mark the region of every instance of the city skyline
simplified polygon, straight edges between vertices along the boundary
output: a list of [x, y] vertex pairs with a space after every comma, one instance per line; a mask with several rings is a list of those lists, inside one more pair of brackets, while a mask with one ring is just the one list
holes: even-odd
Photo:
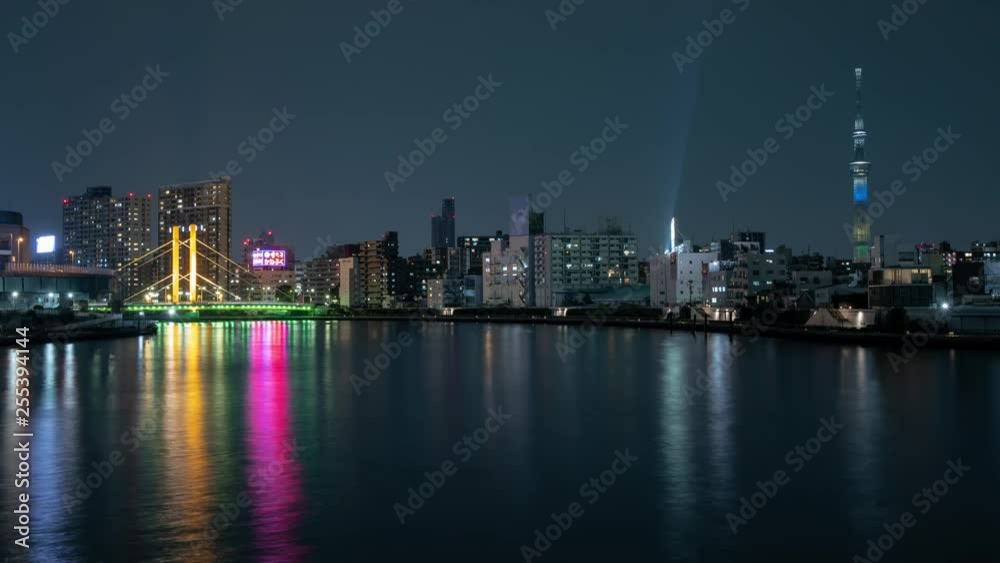
[[980, 0], [703, 0], [447, 0], [123, 2], [119, 0], [10, 0], [0, 5], [6, 134], [0, 142], [0, 362], [9, 428], [0, 502], [8, 537], [3, 561], [412, 561], [500, 563], [619, 561], [978, 562], [993, 559], [1000, 430], [1000, 200], [991, 159], [1000, 150], [994, 81], [1000, 1]]
[[[672, 54], [681, 53], [726, 3], [708, 8], [662, 7], [672, 15], [657, 34], [625, 32], [626, 24], [653, 26], [620, 7], [589, 5], [554, 27], [535, 8], [518, 17], [485, 10], [525, 34], [525, 47], [544, 61], [534, 64], [522, 50], [494, 54], [505, 34], [447, 27], [452, 20], [436, 6], [401, 12], [388, 30], [348, 63], [338, 46], [369, 19], [366, 9], [310, 6], [331, 16], [320, 90], [325, 100], [293, 88], [308, 78], [281, 66], [284, 49], [268, 55], [249, 41], [251, 52], [283, 70], [288, 89], [261, 83], [249, 67], [221, 68], [224, 77], [260, 90], [238, 100], [182, 92], [229, 49], [211, 40], [193, 59], [190, 47], [165, 48], [117, 29], [89, 55], [65, 48], [96, 14], [74, 13], [74, 23], [56, 19], [27, 44], [2, 54], [16, 82], [38, 82], [52, 92], [33, 102], [14, 90], [1, 94], [7, 106], [46, 107], [52, 118], [24, 121], [32, 112], [17, 112], [15, 128], [31, 131], [6, 153], [23, 155], [7, 164], [7, 185], [27, 187], [18, 206], [34, 233], [58, 232], [58, 213], [51, 204], [90, 186], [110, 185], [118, 192], [150, 192], [162, 185], [203, 180], [235, 159], [241, 171], [234, 178], [234, 234], [274, 229], [305, 256], [321, 241], [345, 242], [371, 239], [387, 229], [399, 232], [403, 255], [424, 248], [427, 215], [441, 198], [453, 195], [462, 202], [463, 216], [456, 236], [506, 229], [506, 201], [518, 193], [538, 193], [567, 169], [575, 179], [547, 209], [549, 224], [591, 229], [605, 214], [620, 216], [645, 247], [665, 245], [668, 219], [675, 215], [692, 240], [710, 240], [739, 227], [770, 232], [773, 240], [826, 254], [849, 256], [841, 224], [853, 206], [843, 192], [846, 125], [853, 116], [851, 68], [866, 67], [866, 107], [877, 117], [870, 190], [885, 191], [894, 179], [908, 179], [902, 167], [934, 142], [938, 128], [953, 127], [961, 147], [937, 161], [875, 225], [875, 230], [918, 241], [947, 239], [957, 246], [992, 237], [989, 210], [997, 196], [979, 187], [990, 183], [984, 156], [996, 149], [991, 118], [978, 118], [987, 104], [988, 78], [976, 70], [990, 55], [973, 44], [974, 32], [943, 45], [926, 43], [939, 30], [984, 23], [995, 8], [981, 3], [969, 4], [981, 17], [923, 7], [895, 32], [871, 24], [858, 31], [844, 22], [890, 20], [892, 6], [850, 2], [829, 11], [806, 6], [752, 4], [688, 65], [675, 66]], [[720, 200], [714, 186], [770, 133], [775, 122], [807, 100], [811, 87], [824, 85], [833, 95], [727, 203]], [[290, 37], [291, 18], [303, 15], [294, 4], [288, 15], [246, 5], [219, 20], [213, 10], [186, 26], [241, 42], [271, 17], [277, 33], [296, 47], [302, 40]], [[407, 53], [404, 43], [440, 26], [470, 43], [467, 69], [460, 72], [428, 52]], [[441, 124], [449, 136], [405, 182], [389, 191], [383, 175]], [[65, 158], [65, 146], [83, 140], [81, 129], [93, 130], [107, 116], [117, 128], [59, 183], [51, 164]], [[408, 66], [418, 56], [434, 83], [425, 89], [406, 88], [391, 115], [377, 113], [391, 102], [378, 87], [381, 73], [420, 83]], [[476, 90], [480, 74], [502, 84], [455, 132], [441, 113]], [[629, 128], [581, 173], [572, 155], [618, 116]], [[108, 111], [112, 101], [152, 74], [168, 74], [127, 117]], [[70, 103], [60, 86], [79, 75], [71, 66], [85, 66], [109, 87], [93, 88]], [[943, 192], [955, 197], [985, 197], [984, 204], [942, 215], [936, 204]], [[109, 24], [164, 16], [154, 6], [108, 13]], [[272, 142], [250, 160], [243, 140], [273, 123]], [[329, 94], [337, 84], [354, 76], [369, 79], [362, 92]], [[65, 54], [50, 76], [35, 76], [32, 68], [56, 51]], [[124, 58], [111, 44], [128, 37], [147, 50]], [[555, 64], [571, 76], [565, 85], [542, 75], [542, 64]], [[114, 76], [84, 64], [95, 55], [117, 62]], [[591, 85], [587, 67], [595, 65], [619, 86]], [[797, 50], [768, 38], [767, 30], [788, 29], [782, 40], [795, 42]], [[347, 204], [376, 212], [328, 214]], [[785, 25], [796, 20], [809, 22], [810, 35]], [[775, 212], [775, 200], [789, 201], [796, 212]], [[603, 36], [596, 45], [581, 46], [575, 37]], [[275, 197], [293, 184], [299, 197]], [[788, 72], [808, 58], [810, 70]], [[573, 101], [562, 97], [568, 87], [575, 92]], [[952, 82], [966, 85], [960, 92], [947, 87]], [[528, 76], [531, 88], [514, 88]], [[116, 69], [135, 67], [134, 77]], [[355, 115], [369, 116], [366, 129]], [[489, 54], [480, 67], [470, 63]]]

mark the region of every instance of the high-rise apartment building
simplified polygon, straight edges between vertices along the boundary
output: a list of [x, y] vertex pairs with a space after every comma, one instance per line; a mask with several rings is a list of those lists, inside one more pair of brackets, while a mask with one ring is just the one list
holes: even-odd
[[398, 232], [390, 231], [385, 233], [381, 240], [367, 241], [361, 243], [359, 258], [359, 270], [363, 300], [363, 306], [371, 308], [388, 308], [393, 306], [399, 290], [399, 251]]
[[122, 298], [127, 299], [140, 292], [154, 282], [154, 265], [129, 264], [151, 251], [152, 195], [148, 194], [144, 196], [131, 193], [121, 197], [114, 197], [110, 187], [88, 187], [84, 194], [63, 199], [63, 221], [62, 248], [65, 263], [78, 266], [122, 270], [119, 279]]
[[[200, 278], [198, 285], [206, 292], [215, 293], [212, 297], [201, 295], [193, 299], [198, 300], [215, 298], [230, 299], [238, 292], [231, 287], [233, 267], [230, 263], [232, 240], [232, 183], [230, 178], [225, 177], [193, 183], [164, 186], [159, 189], [158, 202], [158, 246], [171, 241], [173, 229], [180, 229], [182, 241], [188, 239], [190, 225], [196, 225], [198, 243], [202, 256], [214, 256], [213, 260], [198, 260], [197, 269]], [[189, 272], [188, 252], [180, 252], [181, 273]], [[170, 270], [169, 256], [161, 262], [161, 277], [169, 274]]]
[[533, 277], [535, 289], [535, 305], [541, 307], [556, 307], [591, 294], [596, 295], [626, 286], [638, 285], [638, 243], [635, 235], [618, 231], [590, 233], [577, 232], [545, 234], [533, 237], [534, 249], [534, 262]]
[[339, 259], [339, 305], [342, 307], [354, 307], [362, 304], [362, 299], [359, 272], [359, 261], [357, 256], [351, 256], [351, 257]]

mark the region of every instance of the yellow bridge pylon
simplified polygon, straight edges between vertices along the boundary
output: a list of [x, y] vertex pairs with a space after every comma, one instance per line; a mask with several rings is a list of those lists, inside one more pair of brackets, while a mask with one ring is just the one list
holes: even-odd
[[[179, 304], [183, 301], [181, 288], [186, 278], [186, 301], [192, 303], [199, 302], [199, 290], [203, 293], [207, 289], [221, 301], [225, 297], [239, 301], [241, 297], [210, 279], [199, 273], [199, 259], [219, 271], [225, 271], [227, 276], [235, 275], [246, 282], [248, 289], [258, 282], [254, 273], [207, 244], [200, 243], [197, 235], [198, 227], [195, 223], [188, 226], [189, 233], [186, 241], [181, 239], [181, 226], [171, 226], [171, 240], [118, 269], [119, 275], [132, 268], [152, 267], [159, 260], [164, 260], [169, 253], [170, 261], [169, 274], [162, 279], [124, 298], [124, 302], [143, 301], [148, 302], [160, 292], [168, 292], [167, 302]], [[181, 250], [186, 245], [188, 249], [187, 273], [182, 273]]]

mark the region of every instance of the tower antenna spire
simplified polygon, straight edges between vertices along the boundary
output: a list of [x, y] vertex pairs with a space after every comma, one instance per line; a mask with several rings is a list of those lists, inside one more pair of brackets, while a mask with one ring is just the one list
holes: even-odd
[[867, 134], [864, 123], [862, 89], [862, 69], [859, 65], [855, 68], [856, 88], [856, 116], [852, 134], [853, 152], [853, 158], [850, 164], [852, 179], [853, 205], [853, 262], [858, 263], [868, 263], [870, 258], [871, 226], [867, 213], [869, 193], [868, 183], [871, 164], [866, 157]]
[[855, 131], [861, 131], [865, 129], [864, 122], [863, 99], [862, 93], [863, 77], [863, 72], [862, 67], [855, 67], [856, 87], [856, 106]]

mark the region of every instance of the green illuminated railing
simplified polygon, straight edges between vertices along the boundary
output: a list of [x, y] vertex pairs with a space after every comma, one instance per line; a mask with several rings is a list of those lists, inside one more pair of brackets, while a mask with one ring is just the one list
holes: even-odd
[[139, 304], [127, 305], [123, 308], [127, 312], [160, 312], [173, 310], [178, 311], [215, 311], [219, 312], [232, 311], [312, 311], [314, 307], [310, 305], [288, 304], [234, 304], [230, 303], [220, 304], [182, 304]]

